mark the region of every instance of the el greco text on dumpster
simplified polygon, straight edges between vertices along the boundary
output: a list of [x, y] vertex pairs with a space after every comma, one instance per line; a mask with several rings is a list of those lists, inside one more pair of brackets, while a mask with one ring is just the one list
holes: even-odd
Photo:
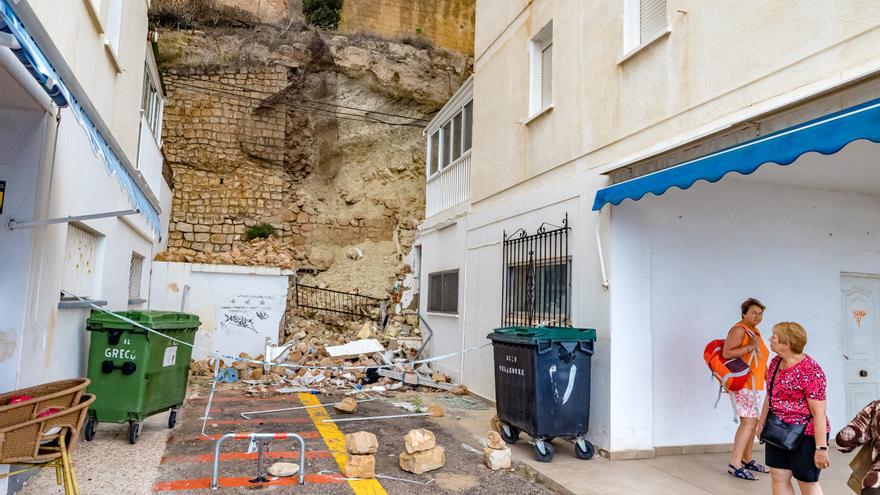
[[[503, 373], [514, 375], [525, 376], [525, 371], [522, 367], [503, 365], [505, 364], [498, 364], [498, 370]], [[516, 355], [505, 355], [505, 363], [509, 363], [515, 365], [518, 360]]]

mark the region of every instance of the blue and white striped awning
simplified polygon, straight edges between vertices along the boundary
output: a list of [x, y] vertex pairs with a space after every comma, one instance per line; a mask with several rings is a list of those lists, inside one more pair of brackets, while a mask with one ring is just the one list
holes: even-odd
[[47, 93], [54, 103], [60, 107], [70, 107], [79, 123], [86, 132], [93, 150], [103, 161], [109, 174], [116, 176], [121, 188], [127, 195], [132, 205], [139, 210], [157, 236], [161, 235], [161, 223], [157, 209], [98, 129], [93, 120], [78, 102], [23, 24], [10, 5], [7, 0], [0, 0], [0, 32], [11, 34], [18, 41], [19, 47], [11, 50], [17, 58]]
[[672, 187], [687, 189], [699, 180], [717, 182], [730, 172], [736, 172], [745, 175], [751, 174], [764, 164], [789, 165], [804, 153], [816, 152], [828, 155], [835, 153], [851, 142], [862, 139], [880, 143], [880, 99], [849, 108], [698, 158], [661, 170], [600, 189], [596, 193], [593, 210], [597, 211], [607, 204], [618, 205], [626, 199], [638, 200], [648, 193], [660, 196]]

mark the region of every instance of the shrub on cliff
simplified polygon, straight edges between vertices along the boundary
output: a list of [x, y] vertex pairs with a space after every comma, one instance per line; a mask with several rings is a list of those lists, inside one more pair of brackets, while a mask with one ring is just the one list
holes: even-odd
[[336, 29], [339, 23], [342, 6], [342, 0], [302, 0], [302, 9], [306, 22], [314, 26], [326, 29]]
[[258, 238], [266, 238], [270, 236], [276, 235], [276, 229], [271, 225], [267, 223], [260, 223], [247, 228], [244, 238], [245, 241], [249, 241]]

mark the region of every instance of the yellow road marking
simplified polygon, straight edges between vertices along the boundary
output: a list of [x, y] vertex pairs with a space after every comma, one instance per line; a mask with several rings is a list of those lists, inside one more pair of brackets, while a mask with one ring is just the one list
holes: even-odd
[[[328, 413], [324, 407], [312, 407], [307, 410], [312, 420], [334, 459], [342, 470], [347, 460], [347, 455], [344, 436], [335, 423], [323, 423], [323, 419], [331, 419]], [[373, 479], [347, 481], [356, 495], [387, 495], [387, 493], [378, 481]], [[314, 406], [321, 404], [316, 396], [311, 394], [301, 393], [299, 399], [303, 405]]]

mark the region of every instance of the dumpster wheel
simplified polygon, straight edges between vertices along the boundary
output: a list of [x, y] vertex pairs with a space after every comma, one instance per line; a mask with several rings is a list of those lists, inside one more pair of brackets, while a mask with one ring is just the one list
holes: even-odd
[[141, 422], [129, 421], [129, 441], [132, 445], [136, 444], [139, 438], [141, 429]]
[[547, 441], [536, 439], [535, 442], [535, 459], [540, 462], [551, 462], [554, 456], [554, 449], [551, 443]]
[[513, 426], [506, 423], [502, 423], [502, 426], [499, 432], [504, 442], [508, 444], [515, 444], [518, 439], [520, 434], [520, 430]]
[[581, 437], [575, 439], [575, 453], [577, 458], [583, 460], [588, 460], [592, 459], [595, 453], [595, 448], [593, 444], [585, 439]]
[[97, 421], [94, 417], [90, 416], [86, 419], [84, 427], [84, 436], [87, 441], [91, 441], [94, 440]]
[[170, 413], [168, 419], [168, 427], [169, 429], [173, 429], [177, 423], [177, 419], [178, 409], [174, 408], [170, 410]]

